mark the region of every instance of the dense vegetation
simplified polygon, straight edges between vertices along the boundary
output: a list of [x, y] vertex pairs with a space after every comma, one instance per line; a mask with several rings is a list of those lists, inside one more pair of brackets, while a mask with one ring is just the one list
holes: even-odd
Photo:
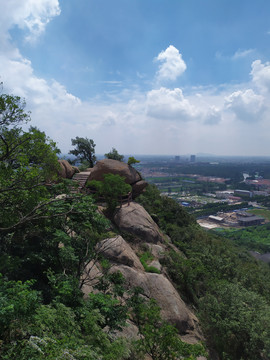
[[158, 223], [161, 228], [170, 236], [172, 242], [180, 251], [171, 250], [164, 261], [171, 278], [186, 301], [196, 308], [210, 349], [217, 351], [221, 359], [228, 360], [250, 359], [254, 360], [270, 358], [270, 273], [269, 266], [252, 258], [246, 250], [233, 244], [230, 240], [206, 232], [197, 226], [193, 218], [189, 215], [172, 200], [165, 197], [161, 197], [155, 187], [149, 186], [146, 192], [140, 196], [140, 201]]
[[[31, 126], [27, 132], [21, 125], [30, 118], [24, 111], [24, 104], [19, 97], [0, 95], [0, 274], [0, 357], [5, 360], [16, 359], [26, 360], [57, 359], [87, 360], [142, 359], [147, 353], [153, 360], [174, 359], [194, 359], [204, 352], [199, 344], [194, 346], [183, 343], [177, 335], [176, 329], [161, 319], [160, 310], [153, 300], [145, 302], [140, 295], [141, 289], [126, 289], [121, 274], [109, 274], [107, 262], [101, 259], [104, 275], [97, 284], [97, 291], [84, 300], [81, 290], [88, 280], [83, 275], [88, 264], [98, 258], [95, 248], [97, 242], [106, 237], [111, 229], [116, 230], [111, 222], [98, 212], [92, 196], [73, 193], [75, 185], [58, 178], [57, 146], [43, 132]], [[164, 232], [169, 235], [174, 245], [166, 256], [163, 264], [181, 295], [197, 312], [211, 352], [217, 352], [222, 360], [247, 360], [270, 359], [270, 275], [268, 266], [253, 259], [245, 249], [234, 244], [230, 239], [206, 232], [197, 226], [195, 219], [174, 201], [166, 197], [161, 197], [158, 190], [150, 185], [139, 200]], [[132, 342], [115, 335], [117, 331], [121, 333], [129, 317], [138, 324], [139, 334], [138, 340]], [[141, 258], [147, 269], [148, 253]], [[121, 301], [125, 291], [125, 302]], [[108, 204], [113, 199], [109, 195]]]
[[234, 243], [243, 246], [247, 249], [262, 252], [270, 252], [270, 223], [258, 226], [252, 226], [247, 228], [241, 229], [223, 229], [215, 230], [216, 233], [226, 238], [232, 239]]
[[[104, 276], [98, 280], [97, 288], [98, 292], [91, 293], [87, 299], [83, 299], [82, 287], [92, 285], [91, 280], [84, 276], [86, 268], [99, 257], [95, 250], [96, 243], [107, 236], [113, 225], [98, 212], [92, 196], [74, 193], [74, 183], [58, 178], [59, 167], [57, 159], [58, 150], [54, 142], [38, 129], [32, 127], [27, 131], [22, 128], [23, 123], [30, 120], [28, 115], [24, 110], [24, 103], [20, 98], [1, 94], [0, 102], [0, 272], [0, 358], [4, 360], [18, 359], [23, 360], [59, 359], [86, 360], [143, 359], [147, 353], [155, 360], [183, 358], [194, 359], [205, 352], [200, 345], [189, 345], [182, 342], [178, 336], [175, 328], [161, 319], [160, 310], [153, 300], [146, 303], [140, 295], [140, 289], [126, 289], [122, 276], [118, 274], [109, 274], [106, 261], [99, 260], [103, 267]], [[127, 318], [132, 318], [137, 323], [139, 331], [138, 340], [128, 341], [121, 337], [121, 330], [125, 327]], [[110, 192], [106, 200], [109, 208], [114, 199]], [[121, 300], [125, 291], [125, 301]], [[120, 331], [120, 335], [116, 336], [116, 331]]]

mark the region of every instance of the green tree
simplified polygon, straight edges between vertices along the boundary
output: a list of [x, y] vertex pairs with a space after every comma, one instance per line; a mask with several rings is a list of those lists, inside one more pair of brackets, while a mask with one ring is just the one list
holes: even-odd
[[256, 293], [247, 290], [237, 284], [233, 284], [223, 281], [218, 283], [214, 290], [201, 299], [200, 306], [200, 318], [204, 329], [211, 343], [222, 355], [222, 359], [229, 359], [234, 360], [243, 359], [250, 360], [269, 359], [270, 353], [270, 308], [265, 299]]
[[181, 359], [194, 360], [201, 355], [205, 355], [205, 351], [202, 345], [198, 344], [196, 345], [192, 345], [182, 342], [178, 335], [177, 329], [161, 318], [160, 309], [154, 300], [152, 299], [146, 303], [141, 296], [141, 289], [136, 288], [132, 297], [130, 298], [129, 303], [132, 309], [132, 316], [138, 326], [141, 339], [137, 341], [135, 346], [138, 355], [143, 359], [145, 354], [147, 354], [154, 360], [172, 360]]
[[104, 181], [100, 181], [92, 180], [88, 186], [96, 188], [98, 196], [105, 199], [108, 207], [107, 208], [109, 214], [112, 214], [117, 206], [121, 200], [122, 196], [128, 195], [131, 190], [131, 186], [125, 182], [125, 178], [119, 175], [109, 174], [104, 174]]
[[124, 160], [124, 155], [120, 155], [116, 149], [115, 148], [111, 148], [113, 149], [108, 153], [107, 153], [104, 155], [106, 158], [115, 160], [122, 161]]
[[25, 106], [26, 105], [24, 100], [17, 96], [8, 95], [3, 93], [0, 97], [0, 127], [4, 126], [5, 127], [11, 125], [16, 125], [30, 120], [30, 114], [25, 112], [24, 110]]
[[140, 161], [136, 159], [132, 156], [133, 157], [129, 157], [128, 161], [128, 165], [137, 164], [135, 163], [140, 163]]
[[88, 165], [89, 167], [93, 167], [96, 161], [95, 151], [95, 147], [96, 145], [92, 139], [85, 138], [79, 137], [74, 138], [76, 139], [71, 139], [72, 142], [72, 146], [75, 146], [75, 149], [69, 151], [69, 153], [78, 157], [76, 158], [82, 162], [85, 161]]
[[20, 98], [7, 95], [0, 95], [0, 120], [1, 124], [0, 131], [0, 231], [7, 231], [19, 226], [37, 217], [38, 213], [40, 215], [45, 206], [49, 193], [47, 184], [57, 177], [57, 171], [59, 167], [57, 160], [57, 155], [59, 151], [53, 141], [47, 137], [45, 133], [31, 126], [27, 132], [20, 127], [21, 123], [29, 120], [29, 114], [24, 112], [24, 102]]

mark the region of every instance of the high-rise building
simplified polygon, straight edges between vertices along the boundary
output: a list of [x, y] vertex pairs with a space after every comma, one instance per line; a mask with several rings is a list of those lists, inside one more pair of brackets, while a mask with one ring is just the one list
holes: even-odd
[[180, 162], [180, 156], [175, 156], [175, 162]]
[[196, 155], [191, 155], [190, 158], [190, 162], [194, 162], [192, 163], [196, 162]]

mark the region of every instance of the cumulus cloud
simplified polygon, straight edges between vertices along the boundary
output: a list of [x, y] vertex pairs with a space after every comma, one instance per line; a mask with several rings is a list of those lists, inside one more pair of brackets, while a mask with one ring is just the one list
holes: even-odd
[[264, 65], [260, 60], [257, 60], [252, 63], [252, 69], [250, 75], [251, 73], [253, 83], [262, 91], [270, 91], [270, 62], [266, 62]]
[[186, 65], [183, 59], [182, 60], [182, 56], [179, 52], [174, 46], [170, 45], [166, 50], [159, 53], [155, 60], [161, 62], [161, 64], [157, 73], [157, 77], [158, 81], [175, 81], [179, 76], [183, 74], [186, 69]]
[[157, 90], [152, 90], [147, 94], [146, 111], [147, 115], [156, 118], [167, 120], [173, 120], [186, 121], [191, 119], [195, 116], [196, 112], [195, 108], [192, 106], [188, 100], [184, 98], [183, 94], [181, 89], [177, 88], [172, 90], [162, 87]]
[[238, 119], [245, 121], [253, 121], [260, 120], [263, 112], [265, 109], [264, 100], [265, 100], [263, 96], [259, 94], [255, 94], [252, 89], [248, 89], [244, 91], [237, 91], [225, 98], [225, 107], [233, 111]]
[[0, 0], [1, 9], [0, 18], [0, 29], [3, 37], [9, 38], [8, 30], [17, 25], [20, 29], [27, 30], [25, 38], [28, 41], [32, 41], [36, 40], [38, 36], [44, 32], [46, 26], [50, 21], [54, 17], [60, 14], [60, 8], [58, 0], [10, 0], [8, 1], [4, 0]]

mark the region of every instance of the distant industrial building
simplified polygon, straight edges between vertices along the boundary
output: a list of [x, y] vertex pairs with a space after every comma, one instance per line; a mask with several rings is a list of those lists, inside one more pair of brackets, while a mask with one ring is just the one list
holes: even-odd
[[238, 217], [238, 222], [240, 226], [252, 226], [261, 225], [264, 220], [265, 219], [254, 215], [251, 216], [247, 217]]
[[195, 161], [196, 163], [196, 155], [191, 155], [190, 158], [190, 162], [194, 163]]
[[207, 218], [209, 218], [209, 220], [211, 220], [215, 222], [219, 223], [223, 222], [224, 218], [217, 216], [211, 215]]
[[216, 197], [220, 199], [226, 199], [232, 196], [234, 192], [233, 190], [228, 190], [224, 191], [216, 191]]
[[236, 195], [239, 195], [246, 196], [251, 198], [253, 195], [252, 191], [244, 190], [243, 190], [238, 189], [234, 190], [234, 194]]
[[261, 225], [265, 218], [259, 217], [250, 213], [244, 212], [246, 211], [242, 211], [237, 213], [237, 220], [239, 225], [242, 226], [252, 226]]

